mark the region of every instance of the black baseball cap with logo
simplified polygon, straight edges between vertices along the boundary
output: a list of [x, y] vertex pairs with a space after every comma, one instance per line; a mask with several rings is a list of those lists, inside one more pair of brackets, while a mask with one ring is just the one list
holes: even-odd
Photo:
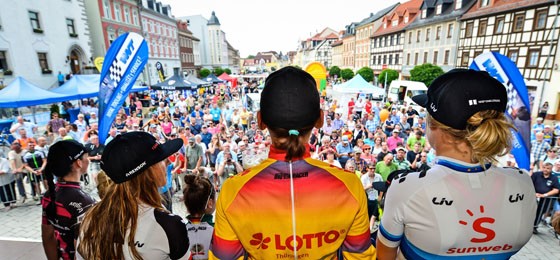
[[59, 172], [59, 169], [63, 169], [77, 160], [86, 153], [85, 147], [80, 143], [74, 140], [62, 140], [55, 143], [49, 148], [48, 153], [47, 159], [48, 163], [45, 167], [45, 172], [53, 175], [59, 177], [63, 177], [68, 172]]
[[170, 140], [164, 143], [160, 143], [150, 134], [146, 132], [131, 132], [118, 135], [106, 146], [101, 159], [101, 167], [110, 178], [117, 184], [125, 182], [133, 178], [151, 166], [165, 159], [179, 150], [183, 146], [183, 141], [179, 138]]
[[425, 107], [430, 115], [435, 119], [443, 124], [458, 130], [465, 130], [467, 125], [467, 120], [476, 113], [485, 110], [493, 110], [501, 112], [505, 111], [508, 99], [506, 89], [504, 85], [484, 71], [477, 71], [469, 69], [454, 69], [435, 79], [428, 88], [427, 94], [418, 95], [411, 98], [420, 106]]
[[315, 123], [320, 116], [320, 99], [315, 80], [310, 74], [300, 69], [290, 66], [288, 66], [274, 72], [267, 77], [264, 88], [261, 94], [260, 110], [262, 121], [268, 126], [286, 129], [300, 129], [311, 126]]

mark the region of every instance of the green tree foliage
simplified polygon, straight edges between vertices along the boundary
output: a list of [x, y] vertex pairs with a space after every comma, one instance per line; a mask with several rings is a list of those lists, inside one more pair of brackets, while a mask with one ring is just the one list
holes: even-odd
[[256, 57], [253, 55], [249, 55], [248, 54], [247, 59], [253, 59]]
[[387, 77], [387, 86], [389, 86], [392, 81], [397, 79], [399, 75], [399, 74], [396, 70], [388, 69], [384, 69], [380, 74], [378, 81], [381, 84], [385, 84], [385, 77]]
[[428, 63], [425, 64], [419, 65], [418, 65], [413, 68], [410, 72], [411, 75], [410, 80], [413, 81], [423, 82], [426, 86], [429, 86], [435, 78], [439, 77], [440, 75], [444, 74], [444, 71], [439, 66]]
[[200, 70], [200, 74], [199, 72], [201, 78], [204, 78], [208, 76], [211, 72], [209, 69], [204, 68]]
[[357, 71], [357, 74], [359, 74], [368, 82], [374, 81], [373, 80], [374, 76], [373, 74], [373, 70], [371, 68], [367, 67], [363, 67]]
[[341, 76], [343, 79], [348, 80], [354, 77], [354, 71], [353, 73], [352, 69], [346, 68], [341, 71]]
[[341, 70], [338, 66], [334, 66], [329, 69], [329, 75], [332, 77], [334, 77], [336, 74], [338, 78], [339, 77], [341, 76]]
[[220, 67], [215, 67], [217, 68], [214, 68], [213, 73], [217, 76], [221, 76], [219, 75], [223, 74], [224, 70]]
[[226, 74], [231, 75], [232, 72], [231, 71], [229, 68], [225, 68], [224, 71]]

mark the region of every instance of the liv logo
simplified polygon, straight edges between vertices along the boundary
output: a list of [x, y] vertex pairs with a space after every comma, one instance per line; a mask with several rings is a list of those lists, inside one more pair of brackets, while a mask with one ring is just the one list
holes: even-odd
[[[470, 241], [474, 243], [484, 243], [490, 241], [494, 239], [496, 234], [494, 230], [488, 227], [484, 227], [483, 224], [488, 224], [487, 226], [495, 222], [495, 218], [485, 217], [480, 217], [475, 219], [472, 223], [472, 228], [474, 231], [483, 235], [482, 237], [473, 237]], [[468, 226], [468, 222], [460, 219], [459, 224], [463, 225]], [[475, 217], [471, 210], [467, 209], [466, 212], [471, 217]], [[480, 214], [484, 213], [484, 206], [480, 204]]]
[[253, 234], [253, 238], [250, 242], [251, 245], [254, 246], [258, 246], [257, 249], [267, 249], [268, 247], [268, 245], [267, 244], [271, 242], [271, 238], [269, 237], [267, 237], [263, 239], [263, 234], [261, 233], [256, 233], [258, 234]]

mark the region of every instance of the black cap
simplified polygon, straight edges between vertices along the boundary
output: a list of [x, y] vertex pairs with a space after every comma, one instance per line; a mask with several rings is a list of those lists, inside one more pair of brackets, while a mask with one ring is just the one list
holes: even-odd
[[66, 172], [58, 172], [57, 170], [62, 168], [63, 169], [77, 160], [84, 154], [86, 153], [86, 150], [82, 144], [74, 140], [62, 140], [55, 143], [49, 148], [48, 153], [47, 159], [48, 163], [45, 167], [45, 172], [53, 175], [58, 177], [62, 177], [68, 173]]
[[267, 77], [264, 88], [261, 94], [260, 111], [263, 122], [268, 126], [286, 129], [299, 129], [313, 125], [320, 116], [320, 98], [314, 78], [308, 73], [300, 69], [289, 66], [274, 72]]
[[478, 112], [486, 110], [493, 110], [501, 112], [505, 111], [507, 103], [507, 92], [504, 85], [484, 71], [479, 71], [463, 69], [454, 69], [440, 76], [434, 80], [428, 89], [427, 94], [418, 95], [411, 98], [420, 106], [425, 107], [430, 115], [443, 124], [458, 130], [462, 130], [466, 129], [467, 121], [471, 116]]
[[180, 149], [184, 142], [179, 138], [168, 141], [162, 144], [158, 142], [152, 135], [146, 132], [131, 132], [116, 136], [105, 148], [101, 160], [101, 167], [112, 180], [116, 183], [123, 183], [133, 178], [151, 166], [165, 159]]

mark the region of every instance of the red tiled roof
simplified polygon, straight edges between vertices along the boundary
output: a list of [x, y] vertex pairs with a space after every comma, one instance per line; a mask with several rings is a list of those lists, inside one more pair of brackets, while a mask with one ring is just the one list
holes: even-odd
[[523, 8], [527, 8], [531, 6], [543, 5], [549, 3], [554, 3], [554, 0], [493, 0], [488, 6], [482, 7], [478, 4], [474, 4], [460, 19], [463, 20], [492, 14], [505, 12], [509, 11]]
[[330, 45], [332, 46], [335, 47], [333, 46], [338, 46], [343, 44], [343, 40], [339, 40], [334, 42]]
[[327, 39], [338, 39], [338, 35], [334, 33], [332, 33], [328, 35], [324, 38]]
[[[389, 20], [387, 28], [384, 28], [382, 24], [379, 28], [373, 35], [374, 37], [388, 34], [403, 30], [405, 26], [413, 22], [416, 17], [423, 0], [411, 0], [400, 5], [392, 12], [383, 18], [383, 22]], [[405, 10], [409, 13], [408, 23], [404, 24], [404, 18], [399, 18], [399, 22], [396, 27], [391, 26], [391, 22], [390, 19], [395, 15], [401, 16], [405, 14]]]

